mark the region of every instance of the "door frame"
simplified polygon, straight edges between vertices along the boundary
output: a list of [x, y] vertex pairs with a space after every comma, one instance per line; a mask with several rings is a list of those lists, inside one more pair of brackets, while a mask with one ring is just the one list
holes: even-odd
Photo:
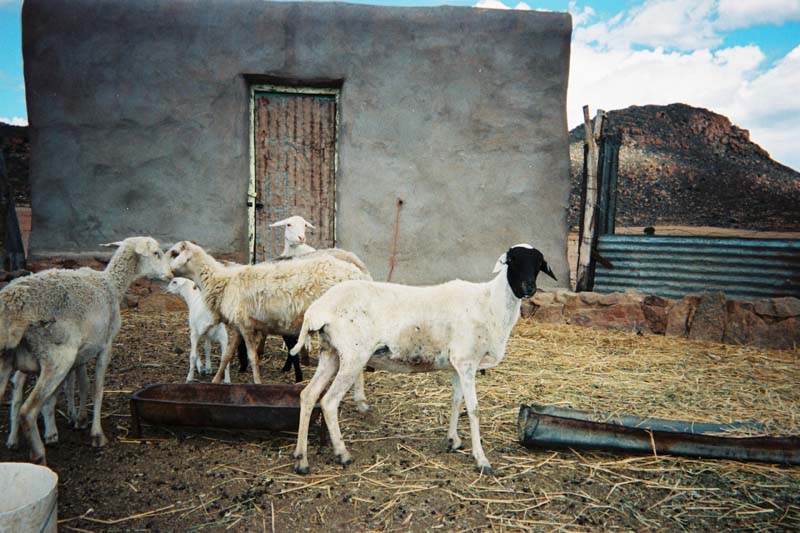
[[251, 264], [255, 262], [256, 205], [255, 136], [255, 101], [257, 93], [265, 92], [319, 96], [334, 96], [336, 106], [334, 130], [334, 177], [333, 226], [334, 246], [336, 242], [337, 226], [337, 192], [339, 156], [338, 148], [340, 113], [340, 88], [324, 88], [296, 87], [268, 84], [250, 84], [249, 89], [249, 150], [250, 154], [249, 171], [249, 177], [247, 193], [248, 221], [248, 260]]

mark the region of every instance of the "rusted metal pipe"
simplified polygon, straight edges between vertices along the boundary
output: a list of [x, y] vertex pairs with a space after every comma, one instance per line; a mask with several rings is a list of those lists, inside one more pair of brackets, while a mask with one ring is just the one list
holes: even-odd
[[800, 437], [754, 437], [738, 438], [652, 428], [643, 423], [637, 427], [556, 415], [546, 414], [547, 406], [523, 405], [519, 406], [518, 427], [520, 442], [528, 448], [596, 449], [600, 450], [646, 454], [651, 453], [696, 457], [730, 459], [795, 465], [800, 464]]
[[764, 424], [752, 421], [723, 424], [673, 420], [593, 411], [580, 410], [548, 405], [532, 404], [530, 408], [541, 414], [573, 419], [654, 430], [700, 434], [719, 433], [727, 433], [735, 431], [743, 431], [760, 433], [764, 434], [767, 430]]

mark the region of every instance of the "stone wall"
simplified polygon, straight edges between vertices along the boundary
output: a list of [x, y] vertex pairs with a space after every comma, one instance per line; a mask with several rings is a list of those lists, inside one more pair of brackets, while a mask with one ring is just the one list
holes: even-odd
[[670, 299], [657, 296], [647, 296], [634, 291], [606, 294], [589, 292], [576, 293], [560, 289], [555, 291], [541, 291], [523, 304], [522, 316], [543, 322], [560, 323], [633, 332], [650, 333], [710, 342], [756, 346], [777, 349], [796, 349], [800, 344], [800, 299], [785, 297], [754, 301], [727, 300], [722, 292], [705, 292], [680, 299]]

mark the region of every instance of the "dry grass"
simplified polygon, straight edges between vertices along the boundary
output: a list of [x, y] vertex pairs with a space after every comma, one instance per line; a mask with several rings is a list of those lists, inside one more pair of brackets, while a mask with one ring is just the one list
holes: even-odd
[[[765, 423], [772, 434], [797, 435], [800, 400], [798, 352], [773, 351], [528, 322], [520, 322], [512, 336], [505, 361], [479, 380], [482, 435], [487, 453], [495, 468], [495, 477], [481, 477], [471, 470], [475, 463], [467, 451], [457, 454], [442, 453], [450, 400], [450, 381], [446, 373], [412, 375], [368, 374], [369, 396], [384, 424], [378, 428], [353, 418], [352, 405], [342, 408], [344, 437], [358, 462], [345, 470], [324, 461], [331, 451], [311, 451], [312, 476], [299, 478], [290, 471], [291, 460], [262, 472], [246, 473], [247, 481], [256, 485], [268, 477], [281, 488], [275, 495], [296, 495], [296, 508], [313, 504], [320, 493], [334, 498], [349, 494], [354, 508], [370, 517], [366, 524], [374, 531], [416, 531], [413, 501], [435, 503], [440, 512], [454, 517], [439, 526], [448, 530], [469, 530], [476, 526], [470, 518], [477, 509], [485, 521], [479, 528], [501, 531], [535, 531], [722, 529], [742, 527], [757, 530], [800, 529], [800, 468], [727, 461], [690, 460], [665, 457], [631, 457], [575, 452], [530, 452], [518, 446], [516, 419], [520, 403], [534, 402], [617, 413], [722, 423], [749, 420]], [[375, 454], [371, 460], [358, 459], [367, 443], [386, 443], [387, 455]], [[316, 525], [325, 527], [325, 515], [318, 515]], [[467, 420], [462, 416], [461, 432], [467, 432]]]
[[[148, 428], [146, 442], [126, 440], [126, 423], [111, 448], [118, 454], [134, 448], [150, 463], [163, 465], [191, 453], [190, 469], [202, 472], [180, 501], [158, 498], [113, 512], [105, 501], [92, 505], [100, 511], [83, 515], [88, 503], [76, 501], [60, 526], [66, 529], [141, 528], [230, 531], [642, 531], [800, 530], [800, 468], [720, 460], [705, 460], [568, 451], [531, 451], [519, 446], [516, 423], [520, 403], [533, 402], [617, 413], [722, 423], [749, 420], [765, 423], [773, 435], [800, 435], [800, 351], [774, 351], [522, 321], [515, 329], [502, 364], [477, 380], [484, 448], [496, 475], [482, 476], [475, 472], [465, 415], [459, 427], [466, 449], [456, 453], [444, 452], [450, 405], [450, 379], [447, 373], [400, 375], [379, 372], [366, 375], [367, 396], [373, 410], [365, 416], [356, 413], [349, 396], [339, 410], [343, 436], [356, 462], [345, 469], [333, 462], [330, 447], [319, 448], [314, 435], [308, 451], [312, 474], [300, 477], [292, 472], [294, 438], [196, 431], [180, 435]], [[164, 365], [159, 370], [179, 382], [185, 372], [183, 357], [148, 361], [137, 352], [152, 341], [137, 332], [150, 328], [173, 329], [171, 316], [157, 323], [145, 315], [128, 314], [118, 349], [129, 350], [126, 365]], [[261, 364], [267, 382], [289, 379], [276, 370], [284, 361], [279, 355]], [[125, 389], [133, 383], [126, 367], [116, 371]], [[134, 481], [139, 491], [127, 498], [142, 498], [153, 486]], [[136, 466], [127, 466], [129, 479], [138, 480]], [[271, 341], [268, 351], [280, 353], [279, 343]], [[67, 483], [80, 484], [79, 471]], [[152, 349], [164, 351], [164, 341]]]

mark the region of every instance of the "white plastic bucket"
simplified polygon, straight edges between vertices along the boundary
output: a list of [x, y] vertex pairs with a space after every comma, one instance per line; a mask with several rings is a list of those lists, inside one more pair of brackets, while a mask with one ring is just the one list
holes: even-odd
[[57, 533], [57, 488], [58, 476], [49, 468], [28, 463], [0, 463], [0, 523], [0, 532]]

